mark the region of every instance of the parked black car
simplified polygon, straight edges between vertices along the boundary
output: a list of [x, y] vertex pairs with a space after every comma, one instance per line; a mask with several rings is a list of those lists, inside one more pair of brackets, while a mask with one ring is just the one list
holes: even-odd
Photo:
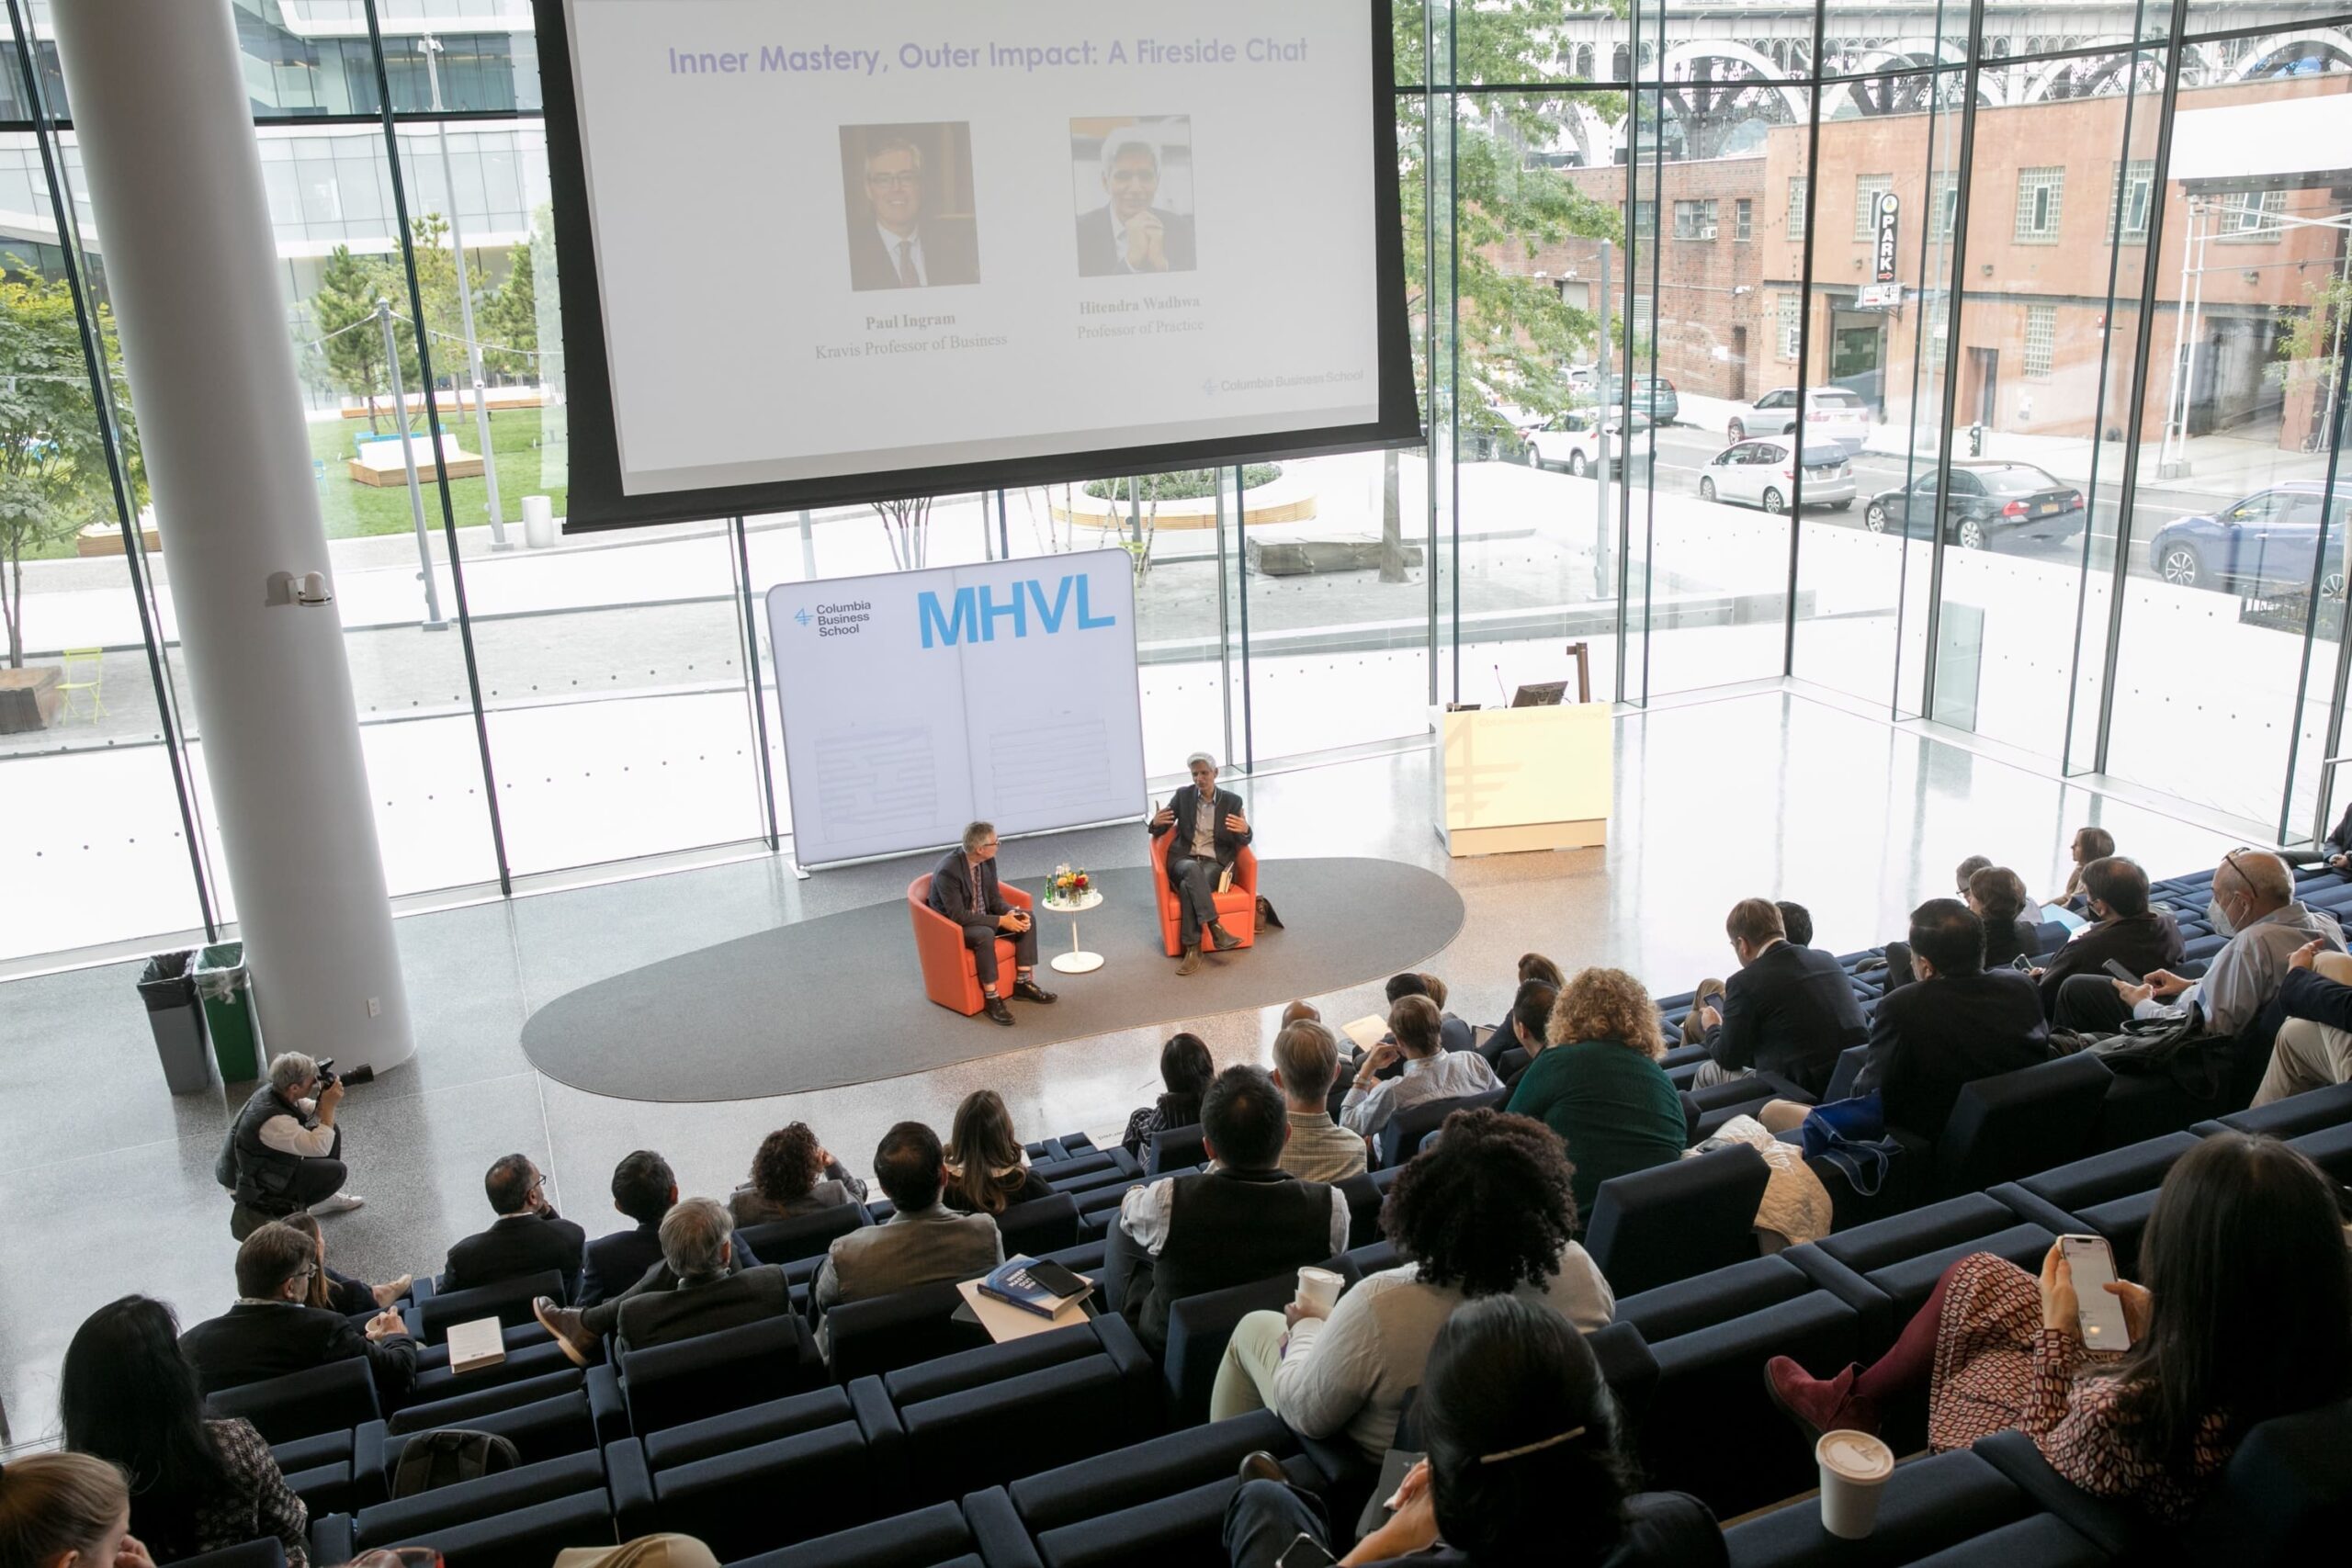
[[1931, 517], [1941, 516], [1945, 537], [1966, 549], [1986, 549], [1997, 539], [2016, 537], [2064, 538], [2080, 533], [2086, 522], [2084, 492], [2028, 464], [1993, 460], [1953, 461], [1951, 470], [1951, 492], [1938, 507], [1938, 474], [1932, 467], [1907, 486], [1873, 495], [1865, 512], [1865, 526], [1877, 533], [1898, 528], [1909, 536], [1926, 536]]

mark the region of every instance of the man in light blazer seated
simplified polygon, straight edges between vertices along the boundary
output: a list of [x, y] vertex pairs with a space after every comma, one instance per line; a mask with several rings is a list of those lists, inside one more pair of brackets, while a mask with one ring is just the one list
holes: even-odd
[[[935, 1132], [919, 1122], [903, 1122], [890, 1128], [876, 1149], [876, 1177], [896, 1211], [884, 1224], [858, 1228], [834, 1240], [813, 1284], [813, 1301], [820, 1311], [913, 1287], [983, 1277], [1005, 1259], [996, 1219], [985, 1213], [961, 1214], [940, 1203], [944, 1177], [944, 1152]], [[830, 1319], [820, 1326], [819, 1348], [830, 1358]]]
[[1251, 842], [1252, 833], [1238, 795], [1216, 788], [1217, 764], [1206, 752], [1195, 752], [1187, 761], [1194, 786], [1182, 791], [1148, 821], [1152, 833], [1170, 829], [1165, 849], [1164, 873], [1180, 903], [1182, 957], [1177, 974], [1187, 976], [1198, 971], [1200, 942], [1204, 927], [1216, 951], [1227, 951], [1240, 945], [1218, 922], [1214, 896], [1234, 866], [1241, 848]]
[[985, 1015], [998, 1024], [1010, 1026], [1014, 1021], [1000, 996], [996, 942], [1001, 935], [1012, 939], [1017, 970], [1012, 994], [1029, 1001], [1049, 1005], [1057, 997], [1037, 985], [1034, 976], [1038, 949], [1034, 919], [1026, 910], [1012, 908], [1001, 895], [995, 861], [1000, 843], [991, 823], [975, 821], [966, 828], [959, 847], [945, 853], [933, 868], [928, 906], [962, 928], [986, 1001]]
[[662, 1259], [627, 1291], [585, 1309], [566, 1309], [543, 1295], [534, 1300], [534, 1314], [572, 1361], [583, 1367], [592, 1364], [599, 1339], [615, 1333], [623, 1350], [646, 1348], [785, 1314], [792, 1310], [785, 1270], [776, 1265], [737, 1266], [732, 1221], [724, 1206], [708, 1198], [687, 1198], [672, 1205], [658, 1225]]

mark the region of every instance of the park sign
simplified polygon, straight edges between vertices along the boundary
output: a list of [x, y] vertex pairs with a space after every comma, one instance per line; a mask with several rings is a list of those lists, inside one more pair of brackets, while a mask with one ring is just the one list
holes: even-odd
[[1880, 284], [1893, 283], [1896, 277], [1896, 239], [1899, 199], [1895, 193], [1890, 190], [1878, 193], [1874, 248], [1874, 280]]

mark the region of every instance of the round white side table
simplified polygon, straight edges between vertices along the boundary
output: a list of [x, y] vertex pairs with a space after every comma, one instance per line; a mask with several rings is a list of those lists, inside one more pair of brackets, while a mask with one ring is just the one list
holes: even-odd
[[1076, 915], [1093, 909], [1102, 902], [1102, 895], [1090, 888], [1080, 898], [1066, 902], [1041, 897], [1037, 906], [1049, 912], [1071, 915], [1071, 951], [1055, 955], [1049, 963], [1057, 972], [1067, 974], [1081, 974], [1092, 972], [1102, 965], [1104, 959], [1100, 953], [1085, 951], [1080, 946]]

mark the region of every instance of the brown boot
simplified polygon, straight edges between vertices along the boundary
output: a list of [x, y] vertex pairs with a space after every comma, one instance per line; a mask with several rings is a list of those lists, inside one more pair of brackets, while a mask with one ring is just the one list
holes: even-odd
[[585, 1331], [580, 1311], [560, 1306], [550, 1298], [540, 1295], [533, 1300], [534, 1316], [551, 1336], [565, 1356], [577, 1366], [585, 1368], [593, 1364], [599, 1348], [596, 1338]]
[[1181, 976], [1187, 976], [1196, 974], [1200, 966], [1200, 949], [1196, 946], [1185, 947], [1177, 973]]

